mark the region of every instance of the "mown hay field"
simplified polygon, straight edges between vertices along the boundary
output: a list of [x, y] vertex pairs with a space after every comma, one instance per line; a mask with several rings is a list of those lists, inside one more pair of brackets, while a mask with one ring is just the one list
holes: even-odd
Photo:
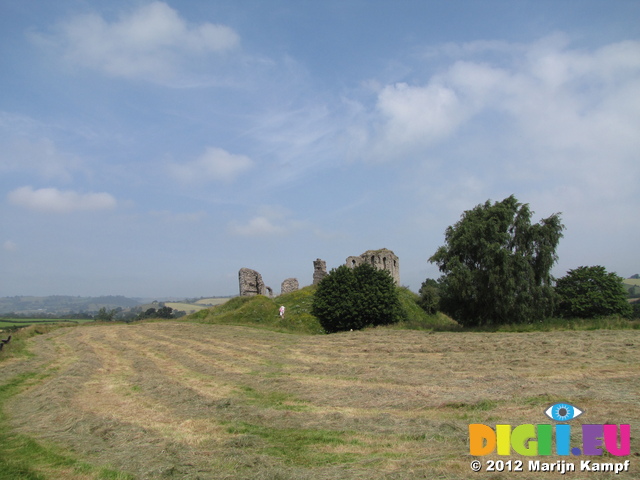
[[34, 324], [47, 324], [66, 323], [75, 324], [91, 322], [94, 320], [92, 319], [72, 319], [50, 318], [0, 318], [0, 333], [3, 328], [14, 327], [22, 327]]
[[[559, 473], [472, 473], [469, 464], [468, 427], [470, 423], [498, 424], [553, 423], [542, 412], [554, 402], [569, 402], [586, 412], [572, 423], [577, 431], [581, 423], [631, 423], [631, 457], [631, 471], [620, 473], [567, 473], [564, 477], [577, 479], [640, 478], [640, 330], [509, 333], [424, 332], [383, 328], [329, 335], [297, 335], [239, 326], [168, 322], [92, 325], [58, 329], [29, 339], [30, 355], [10, 357], [0, 363], [0, 391], [2, 395], [2, 434], [12, 446], [17, 438], [34, 442], [61, 455], [82, 460], [82, 465], [50, 461], [30, 464], [31, 478], [240, 479], [536, 479], [559, 478]], [[515, 454], [509, 457], [487, 456], [480, 459], [557, 461], [559, 456], [523, 458]], [[620, 460], [608, 455], [594, 460], [613, 462]], [[10, 452], [3, 450], [5, 464], [11, 466]], [[564, 457], [579, 464], [580, 457]], [[110, 470], [92, 470], [89, 465]]]

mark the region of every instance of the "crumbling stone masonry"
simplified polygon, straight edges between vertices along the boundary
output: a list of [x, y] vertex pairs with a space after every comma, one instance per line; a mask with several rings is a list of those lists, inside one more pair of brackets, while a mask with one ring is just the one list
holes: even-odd
[[367, 263], [378, 269], [387, 270], [391, 275], [397, 285], [400, 285], [399, 266], [399, 259], [391, 250], [385, 248], [377, 250], [369, 250], [359, 256], [351, 256], [346, 259], [346, 265], [351, 268], [353, 268], [364, 263]]
[[289, 278], [285, 280], [284, 280], [281, 285], [281, 294], [290, 293], [298, 290], [299, 288], [299, 283], [297, 279], [295, 278]]
[[313, 263], [314, 267], [313, 280], [313, 285], [317, 285], [327, 274], [326, 261], [320, 259], [316, 259]]
[[267, 288], [264, 283], [261, 274], [254, 270], [246, 268], [241, 268], [239, 271], [239, 284], [240, 296], [244, 296], [267, 295]]

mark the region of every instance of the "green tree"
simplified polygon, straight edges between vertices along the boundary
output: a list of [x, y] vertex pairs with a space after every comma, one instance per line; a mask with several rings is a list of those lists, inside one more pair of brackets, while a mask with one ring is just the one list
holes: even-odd
[[611, 315], [620, 315], [631, 318], [633, 308], [627, 300], [627, 292], [623, 284], [623, 279], [613, 272], [608, 273], [603, 266], [584, 266], [568, 271], [566, 276], [557, 280], [556, 291], [560, 297], [559, 312], [563, 317], [590, 318]]
[[488, 201], [464, 213], [456, 224], [447, 228], [445, 235], [446, 244], [438, 249], [429, 261], [437, 264], [443, 274], [440, 280], [440, 309], [465, 326], [529, 322], [547, 317], [553, 313], [554, 303], [553, 278], [549, 272], [557, 259], [556, 250], [564, 229], [559, 214], [554, 214], [536, 224], [531, 224], [532, 213], [527, 204], [522, 204], [513, 195], [493, 204]]
[[426, 312], [431, 315], [436, 313], [439, 309], [440, 295], [438, 282], [433, 279], [426, 279], [422, 284], [419, 293], [419, 299], [417, 303]]
[[98, 313], [95, 317], [96, 322], [97, 321], [111, 321], [113, 320], [117, 310], [113, 310], [107, 311], [106, 307], [101, 307], [98, 312]]
[[173, 311], [172, 307], [164, 306], [163, 306], [157, 310], [156, 316], [159, 318], [163, 318], [168, 319], [173, 318], [172, 311], [173, 313]]
[[367, 264], [363, 264], [354, 268], [350, 268], [344, 265], [332, 270], [318, 285], [312, 305], [312, 314], [317, 317], [327, 333], [350, 330], [357, 330], [369, 326], [375, 326], [395, 323], [401, 320], [404, 314], [399, 299], [394, 280], [387, 271], [377, 269]]

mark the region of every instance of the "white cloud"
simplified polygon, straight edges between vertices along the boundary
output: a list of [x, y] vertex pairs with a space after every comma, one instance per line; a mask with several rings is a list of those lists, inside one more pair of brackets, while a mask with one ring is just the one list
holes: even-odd
[[286, 230], [284, 227], [274, 224], [273, 220], [263, 216], [256, 216], [251, 219], [245, 224], [232, 223], [230, 226], [231, 233], [242, 236], [267, 236], [284, 234]]
[[179, 180], [185, 183], [208, 181], [212, 180], [229, 182], [252, 168], [253, 162], [249, 157], [242, 155], [232, 154], [221, 148], [210, 147], [206, 149], [205, 153], [195, 160], [184, 164], [173, 164], [169, 165], [170, 174]]
[[18, 248], [16, 243], [10, 240], [8, 240], [3, 243], [3, 248], [4, 250], [10, 252], [18, 250], [16, 249]]
[[8, 199], [12, 204], [26, 208], [30, 210], [52, 213], [67, 213], [75, 211], [92, 211], [114, 209], [117, 203], [113, 196], [107, 193], [89, 193], [83, 194], [72, 191], [61, 191], [55, 188], [44, 188], [35, 190], [30, 186], [25, 186], [14, 190], [8, 194]]
[[221, 53], [232, 49], [239, 44], [239, 38], [236, 32], [228, 26], [209, 23], [190, 25], [173, 9], [164, 2], [153, 2], [127, 14], [123, 14], [117, 21], [109, 22], [97, 14], [78, 15], [59, 25], [56, 35], [52, 38], [44, 40], [62, 48], [64, 55], [71, 63], [103, 71], [112, 76], [131, 78], [143, 78], [153, 81], [167, 80], [175, 75], [187, 59], [212, 53]]
[[468, 117], [467, 108], [461, 101], [456, 91], [439, 82], [433, 82], [423, 87], [411, 86], [405, 83], [400, 83], [384, 87], [378, 96], [377, 109], [384, 118], [384, 141], [390, 141], [397, 145], [406, 145], [417, 144], [423, 146], [427, 146], [449, 135]]
[[242, 236], [254, 236], [258, 237], [265, 236], [272, 236], [288, 234], [304, 225], [300, 222], [290, 219], [290, 211], [284, 207], [269, 205], [264, 205], [258, 208], [257, 214], [245, 223], [231, 222], [228, 229], [231, 234]]
[[[366, 118], [367, 143], [362, 142], [362, 132], [357, 140], [363, 147], [362, 158], [395, 159], [406, 157], [428, 158], [431, 150], [442, 145], [459, 152], [465, 149], [470, 163], [473, 156], [480, 160], [493, 151], [494, 158], [489, 160], [491, 166], [501, 177], [493, 180], [529, 180], [553, 179], [556, 185], [563, 182], [603, 191], [629, 194], [636, 188], [639, 171], [637, 156], [640, 144], [640, 41], [625, 41], [590, 51], [569, 48], [567, 37], [555, 35], [529, 45], [513, 45], [510, 53], [502, 42], [497, 50], [490, 44], [462, 46], [457, 50], [447, 45], [445, 55], [458, 54], [465, 59], [453, 61], [423, 82], [388, 85], [378, 91], [375, 105]], [[490, 53], [488, 60], [484, 55], [488, 49]], [[482, 176], [477, 166], [469, 163]]]

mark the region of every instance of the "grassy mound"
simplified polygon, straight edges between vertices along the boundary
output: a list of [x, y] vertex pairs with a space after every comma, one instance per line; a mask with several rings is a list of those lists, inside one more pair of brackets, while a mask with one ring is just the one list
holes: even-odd
[[[183, 318], [184, 320], [202, 323], [244, 325], [259, 326], [273, 330], [296, 333], [319, 334], [325, 333], [316, 317], [311, 314], [313, 298], [316, 288], [312, 286], [308, 286], [297, 291], [279, 296], [273, 300], [263, 296], [241, 297], [236, 297], [221, 305], [206, 309]], [[403, 309], [406, 313], [407, 320], [401, 322], [388, 328], [427, 330], [455, 330], [459, 325], [444, 314], [429, 315], [416, 303], [418, 296], [406, 288], [398, 288], [399, 297]], [[278, 313], [279, 305], [285, 305], [285, 318], [281, 319]]]
[[[294, 292], [282, 295], [272, 300], [264, 296], [236, 297], [221, 305], [195, 313], [183, 319], [205, 323], [260, 326], [279, 331], [312, 334], [325, 333], [317, 319], [310, 313], [315, 287], [309, 286]], [[285, 305], [285, 319], [280, 318], [279, 309], [281, 305]]]
[[405, 287], [399, 287], [398, 292], [401, 305], [406, 314], [406, 320], [402, 321], [397, 324], [390, 327], [391, 328], [421, 330], [456, 330], [460, 329], [459, 324], [443, 313], [439, 312], [433, 315], [427, 314], [417, 303], [419, 296]]

